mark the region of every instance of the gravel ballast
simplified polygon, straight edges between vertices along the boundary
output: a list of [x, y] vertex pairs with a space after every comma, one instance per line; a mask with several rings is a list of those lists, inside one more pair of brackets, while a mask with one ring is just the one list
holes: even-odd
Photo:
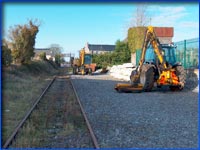
[[71, 76], [71, 77], [78, 94], [78, 95], [97, 138], [99, 145], [103, 148], [114, 147], [161, 148], [198, 148], [198, 93], [187, 88], [180, 92], [172, 92], [169, 90], [164, 88], [160, 89], [155, 89], [151, 92], [131, 93], [119, 93], [114, 90], [115, 83], [121, 83], [108, 75], [78, 76]]

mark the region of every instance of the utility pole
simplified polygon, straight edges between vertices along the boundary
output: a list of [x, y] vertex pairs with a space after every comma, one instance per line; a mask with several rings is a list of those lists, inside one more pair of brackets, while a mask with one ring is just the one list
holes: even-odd
[[151, 22], [152, 18], [150, 16], [150, 24], [151, 26]]

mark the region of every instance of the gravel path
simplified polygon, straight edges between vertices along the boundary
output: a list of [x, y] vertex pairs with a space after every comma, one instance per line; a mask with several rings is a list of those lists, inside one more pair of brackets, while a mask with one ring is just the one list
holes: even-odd
[[172, 92], [165, 89], [159, 90], [155, 90], [151, 92], [133, 93], [117, 93], [114, 89], [114, 85], [120, 82], [107, 75], [95, 75], [91, 76], [72, 76], [72, 80], [91, 124], [93, 128], [100, 146], [101, 147], [134, 147], [141, 148], [145, 147], [152, 148], [188, 148], [192, 147], [194, 148], [198, 147], [198, 93], [188, 89], [187, 88], [180, 92]]

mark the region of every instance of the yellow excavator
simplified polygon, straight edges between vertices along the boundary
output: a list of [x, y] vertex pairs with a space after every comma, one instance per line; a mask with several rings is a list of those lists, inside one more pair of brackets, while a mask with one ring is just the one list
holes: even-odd
[[170, 90], [175, 91], [179, 91], [183, 89], [185, 84], [186, 76], [185, 70], [181, 64], [182, 63], [176, 62], [175, 53], [176, 46], [175, 46], [171, 44], [160, 44], [160, 43], [156, 35], [152, 26], [148, 26], [146, 31], [145, 33], [144, 40], [141, 52], [141, 56], [140, 59], [139, 64], [135, 70], [133, 70], [130, 76], [130, 84], [123, 83], [119, 83], [115, 85], [115, 89], [119, 92], [132, 92], [151, 91], [155, 84], [160, 88], [160, 87], [165, 86], [169, 86]]
[[80, 50], [79, 54], [79, 58], [75, 59], [74, 58], [73, 67], [73, 74], [82, 74], [80, 75], [91, 74], [95, 71], [96, 64], [92, 63], [92, 55], [85, 52], [85, 49], [84, 48]]

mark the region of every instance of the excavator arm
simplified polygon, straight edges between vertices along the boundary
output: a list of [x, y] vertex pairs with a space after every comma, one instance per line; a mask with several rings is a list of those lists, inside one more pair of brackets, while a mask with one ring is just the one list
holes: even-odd
[[164, 68], [166, 71], [167, 67], [166, 62], [164, 60], [162, 54], [162, 50], [159, 48], [161, 47], [159, 42], [154, 31], [152, 26], [149, 26], [146, 31], [142, 48], [141, 57], [139, 63], [139, 65], [136, 70], [136, 74], [135, 75], [131, 77], [132, 83], [134, 83], [136, 86], [139, 82], [139, 80], [142, 69], [142, 66], [145, 60], [146, 51], [149, 44], [151, 44], [154, 50], [154, 52], [157, 56], [160, 63], [161, 63], [163, 69]]

